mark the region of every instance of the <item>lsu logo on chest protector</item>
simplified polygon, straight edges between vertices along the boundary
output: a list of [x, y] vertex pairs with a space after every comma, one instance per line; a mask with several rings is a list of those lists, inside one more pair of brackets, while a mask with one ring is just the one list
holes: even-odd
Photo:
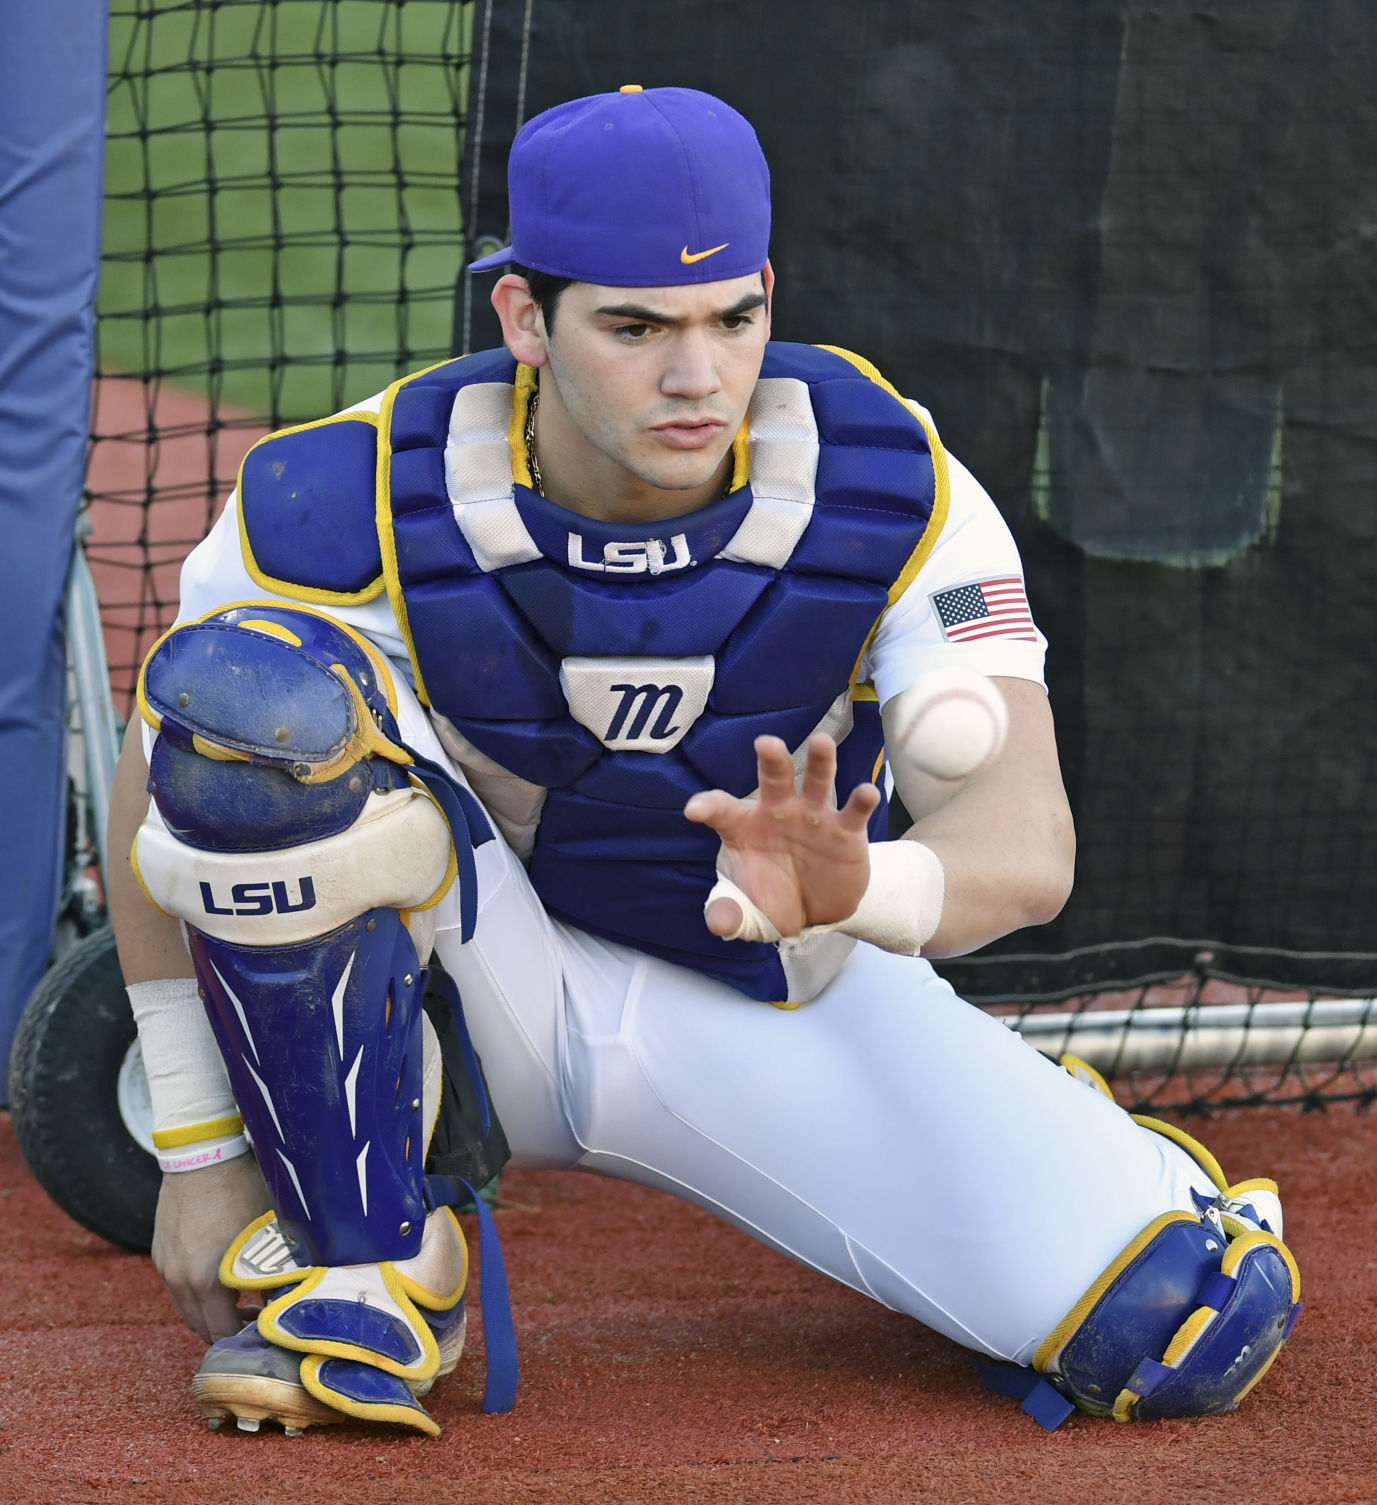
[[601, 559], [585, 557], [585, 541], [582, 535], [570, 531], [568, 538], [568, 562], [571, 567], [587, 571], [633, 574], [647, 574], [655, 576], [689, 567], [694, 563], [685, 533], [674, 534], [667, 543], [654, 537], [641, 541], [609, 542], [604, 545]]
[[715, 676], [715, 662], [710, 656], [690, 658], [566, 658], [561, 665], [560, 680], [572, 717], [590, 731], [607, 749], [664, 753], [676, 746], [704, 711]]

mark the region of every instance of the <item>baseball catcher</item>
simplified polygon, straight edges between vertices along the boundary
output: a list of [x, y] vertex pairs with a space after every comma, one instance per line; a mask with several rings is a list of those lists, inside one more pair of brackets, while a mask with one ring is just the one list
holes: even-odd
[[[506, 347], [438, 364], [333, 417], [268, 436], [249, 453], [221, 520], [184, 566], [179, 620], [148, 656], [120, 772], [111, 848], [132, 853], [112, 895], [121, 955], [148, 1063], [164, 1182], [153, 1254], [181, 1313], [210, 1346], [192, 1388], [211, 1425], [373, 1423], [436, 1432], [423, 1397], [462, 1351], [468, 1258], [454, 1205], [503, 1164], [580, 1167], [667, 1190], [967, 1346], [990, 1383], [1051, 1428], [1075, 1409], [1122, 1421], [1231, 1411], [1275, 1359], [1298, 1312], [1299, 1280], [1272, 1182], [1232, 1180], [1191, 1136], [1122, 1111], [1083, 1063], [1056, 1066], [951, 992], [929, 964], [1056, 915], [1070, 890], [1074, 843], [1043, 680], [1043, 650], [1011, 536], [981, 485], [942, 445], [928, 412], [845, 348], [772, 343], [769, 175], [752, 127], [723, 101], [690, 89], [629, 87], [552, 108], [522, 128], [510, 158], [511, 246], [484, 259]], [[933, 669], [979, 676], [1008, 736], [963, 777], [937, 777], [908, 755], [902, 697]], [[510, 1408], [517, 1378], [491, 1228], [483, 1264], [489, 1407]], [[887, 840], [887, 800], [896, 788], [915, 823]], [[243, 1327], [242, 1293], [264, 1303]]]

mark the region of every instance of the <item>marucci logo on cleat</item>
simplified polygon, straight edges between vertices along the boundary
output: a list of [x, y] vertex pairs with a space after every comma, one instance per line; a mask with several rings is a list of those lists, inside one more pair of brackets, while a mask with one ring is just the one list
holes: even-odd
[[259, 1239], [242, 1251], [240, 1258], [244, 1264], [263, 1274], [271, 1276], [297, 1266], [296, 1256], [275, 1224], [264, 1230]]
[[303, 876], [297, 880], [299, 902], [292, 903], [285, 881], [234, 884], [230, 892], [230, 908], [217, 905], [211, 883], [201, 880], [199, 887], [204, 909], [207, 914], [247, 916], [260, 916], [275, 913], [288, 914], [301, 912], [315, 908], [316, 900], [313, 882], [310, 876]]

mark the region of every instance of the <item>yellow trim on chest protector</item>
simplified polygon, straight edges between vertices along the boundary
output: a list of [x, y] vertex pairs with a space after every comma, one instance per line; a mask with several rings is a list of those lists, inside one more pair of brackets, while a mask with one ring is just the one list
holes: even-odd
[[[895, 603], [917, 576], [922, 566], [931, 554], [946, 523], [950, 505], [950, 482], [945, 450], [932, 422], [918, 406], [907, 401], [870, 361], [842, 347], [821, 344], [819, 348], [841, 357], [892, 396], [919, 422], [926, 435], [932, 460], [934, 476], [934, 502], [927, 526], [900, 573], [889, 589], [886, 610]], [[882, 610], [870, 631], [858, 655], [852, 678], [854, 683], [884, 614]]]
[[512, 414], [507, 436], [514, 482], [530, 489], [536, 489], [530, 466], [530, 455], [525, 439], [525, 431], [531, 402], [538, 391], [539, 379], [537, 369], [518, 363], [513, 389]]
[[413, 670], [415, 692], [422, 705], [429, 707], [430, 699], [419, 663], [400, 577], [391, 505], [391, 438], [392, 416], [397, 394], [410, 383], [454, 362], [446, 359], [397, 380], [384, 391], [378, 422], [377, 463], [375, 482], [375, 520], [381, 556], [383, 582]]

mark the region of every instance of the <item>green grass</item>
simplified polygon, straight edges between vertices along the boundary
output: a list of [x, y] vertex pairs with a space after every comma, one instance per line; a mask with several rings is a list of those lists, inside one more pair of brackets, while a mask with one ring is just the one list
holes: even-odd
[[112, 0], [99, 358], [104, 370], [151, 375], [278, 423], [317, 416], [378, 389], [400, 372], [450, 354], [453, 296], [461, 256], [458, 178], [471, 6], [459, 0]]

